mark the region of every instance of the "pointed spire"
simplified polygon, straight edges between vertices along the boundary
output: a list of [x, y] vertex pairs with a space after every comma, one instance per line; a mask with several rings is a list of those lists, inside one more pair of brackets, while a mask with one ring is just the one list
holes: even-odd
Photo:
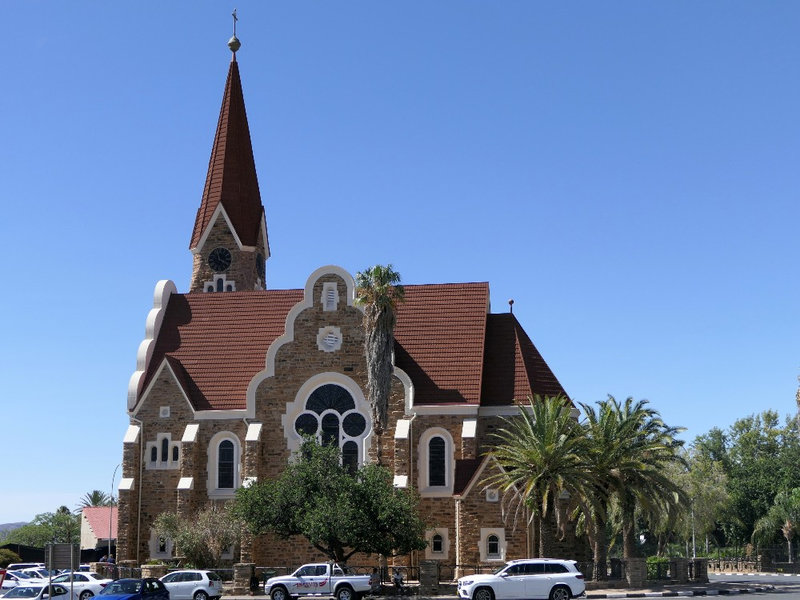
[[[263, 206], [261, 200], [237, 61], [235, 52], [239, 47], [239, 42], [235, 35], [230, 42], [233, 53], [228, 74], [201, 204], [198, 210], [190, 245], [190, 250], [197, 247], [218, 205], [222, 204], [242, 245], [256, 247], [263, 223], [265, 227]], [[266, 248], [267, 257], [270, 251]]]

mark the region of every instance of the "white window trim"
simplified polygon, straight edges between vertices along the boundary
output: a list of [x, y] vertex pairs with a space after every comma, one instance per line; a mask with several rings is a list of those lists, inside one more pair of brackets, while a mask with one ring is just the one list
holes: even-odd
[[[434, 528], [426, 531], [426, 539], [428, 543], [425, 550], [425, 558], [429, 560], [449, 560], [449, 555], [450, 543], [447, 528]], [[442, 552], [437, 553], [433, 551], [433, 537], [437, 534], [442, 537]]]
[[[146, 442], [145, 455], [145, 468], [148, 470], [155, 470], [178, 469], [180, 465], [180, 457], [181, 451], [179, 442], [172, 442], [170, 433], [162, 433], [156, 434], [156, 441]], [[166, 462], [161, 459], [161, 447], [163, 438], [168, 441], [168, 454]], [[151, 453], [154, 446], [156, 449], [157, 459], [155, 462], [151, 461]], [[172, 461], [173, 449], [177, 447], [178, 451], [178, 459]]]
[[[447, 430], [439, 427], [428, 428], [420, 437], [418, 444], [418, 490], [421, 496], [430, 497], [442, 497], [451, 496], [453, 492], [455, 463], [454, 458], [454, 444], [452, 436]], [[442, 437], [445, 442], [445, 486], [429, 486], [429, 442], [434, 437]]]
[[[241, 444], [237, 436], [231, 432], [225, 431], [216, 433], [211, 439], [208, 446], [207, 483], [207, 487], [209, 498], [232, 498], [235, 494], [235, 490], [242, 486], [241, 471], [241, 463], [242, 457]], [[232, 441], [234, 448], [234, 484], [233, 488], [217, 488], [218, 474], [218, 457], [220, 443], [226, 440]]]
[[[481, 528], [480, 533], [480, 539], [479, 546], [481, 562], [505, 562], [506, 550], [505, 529], [501, 528]], [[492, 534], [498, 537], [499, 555], [489, 556], [488, 551], [488, 539]]]

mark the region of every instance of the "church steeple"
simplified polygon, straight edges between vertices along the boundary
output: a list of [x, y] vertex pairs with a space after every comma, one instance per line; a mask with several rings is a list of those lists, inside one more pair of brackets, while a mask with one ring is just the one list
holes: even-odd
[[228, 43], [233, 53], [229, 69], [202, 198], [191, 237], [190, 248], [195, 257], [190, 292], [266, 289], [264, 261], [270, 256], [266, 224], [258, 183], [236, 54], [240, 44], [236, 37], [234, 23], [234, 35]]

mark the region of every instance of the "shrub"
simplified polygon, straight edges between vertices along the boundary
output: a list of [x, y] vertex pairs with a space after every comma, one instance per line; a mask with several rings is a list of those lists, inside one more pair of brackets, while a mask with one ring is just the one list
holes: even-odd
[[8, 549], [0, 549], [0, 568], [6, 568], [9, 564], [21, 562], [20, 556], [14, 552]]

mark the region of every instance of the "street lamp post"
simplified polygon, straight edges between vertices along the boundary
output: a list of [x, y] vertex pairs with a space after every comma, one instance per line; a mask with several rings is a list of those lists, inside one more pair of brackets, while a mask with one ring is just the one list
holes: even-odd
[[114, 503], [113, 505], [114, 495], [114, 483], [117, 471], [121, 465], [121, 463], [115, 467], [112, 477], [111, 488], [110, 502], [111, 502], [109, 514], [108, 549], [108, 556], [110, 560], [111, 554], [112, 532], [113, 515]]

